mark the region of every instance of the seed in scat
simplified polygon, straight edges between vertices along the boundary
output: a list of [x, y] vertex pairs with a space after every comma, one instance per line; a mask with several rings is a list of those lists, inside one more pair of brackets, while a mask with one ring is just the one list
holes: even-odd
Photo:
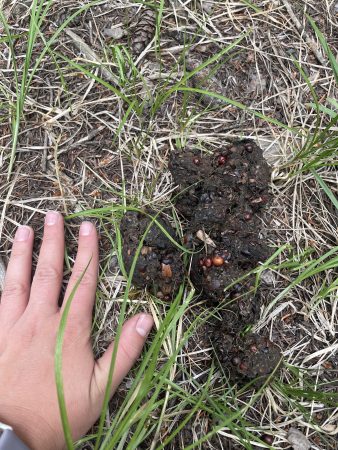
[[171, 266], [166, 264], [162, 263], [162, 276], [165, 278], [172, 278], [173, 275], [172, 272]]
[[212, 262], [214, 266], [219, 267], [223, 265], [224, 264], [224, 260], [221, 256], [217, 255], [216, 255], [212, 258]]
[[204, 266], [208, 268], [212, 267], [213, 263], [212, 259], [210, 258], [205, 258], [204, 261]]
[[262, 434], [261, 440], [267, 444], [271, 446], [272, 445], [274, 441], [274, 437], [270, 435], [266, 434], [264, 434], [263, 436]]
[[239, 366], [239, 368], [240, 370], [245, 372], [246, 371], [248, 370], [248, 365], [246, 363], [242, 362]]
[[224, 165], [226, 163], [227, 159], [227, 157], [223, 155], [219, 155], [217, 159], [218, 165]]
[[141, 255], [144, 256], [148, 255], [151, 251], [152, 253], [152, 248], [147, 246], [143, 246], [141, 250]]

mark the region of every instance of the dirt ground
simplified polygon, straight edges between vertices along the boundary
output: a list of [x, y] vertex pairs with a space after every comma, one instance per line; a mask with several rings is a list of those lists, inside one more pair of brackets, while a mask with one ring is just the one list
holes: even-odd
[[[128, 316], [139, 310], [151, 311], [160, 322], [183, 279], [186, 298], [194, 285], [197, 293], [182, 318], [182, 330], [206, 310], [213, 311], [211, 319], [200, 324], [179, 353], [171, 377], [187, 394], [195, 395], [197, 383], [205, 383], [211, 367], [217, 367], [209, 386], [211, 400], [232, 410], [247, 404], [244, 428], [264, 440], [258, 444], [242, 443], [233, 428], [222, 427], [196, 448], [211, 449], [263, 448], [273, 436], [272, 449], [291, 448], [286, 436], [291, 425], [301, 430], [315, 449], [337, 449], [338, 415], [336, 406], [316, 396], [292, 397], [311, 383], [313, 390], [337, 395], [337, 290], [324, 299], [318, 294], [337, 277], [336, 268], [315, 275], [285, 291], [300, 273], [294, 267], [308, 257], [319, 258], [338, 244], [336, 211], [311, 172], [303, 173], [293, 155], [305, 145], [305, 133], [315, 130], [317, 118], [308, 79], [322, 105], [327, 105], [327, 98], [337, 98], [337, 88], [330, 65], [306, 16], [312, 17], [337, 56], [337, 2], [328, 0], [288, 1], [176, 0], [150, 3], [109, 0], [92, 5], [87, 1], [68, 0], [51, 3], [40, 26], [44, 39], [38, 36], [32, 49], [13, 169], [9, 174], [17, 92], [9, 43], [0, 40], [0, 256], [6, 266], [17, 224], [29, 224], [36, 230], [35, 263], [39, 249], [44, 213], [56, 208], [66, 216], [88, 210], [128, 206], [156, 214], [171, 240], [153, 225], [144, 242], [128, 304]], [[138, 243], [149, 223], [145, 215], [132, 212], [124, 214], [103, 213], [90, 214], [100, 231], [101, 275], [98, 290], [93, 338], [96, 355], [113, 339], [126, 281], [118, 262], [116, 228], [122, 229], [122, 257], [129, 272]], [[31, 2], [10, 0], [0, 3], [14, 38], [13, 47], [20, 85], [23, 81]], [[186, 448], [205, 436], [220, 423], [211, 413], [200, 407], [166, 449]], [[137, 448], [156, 449], [186, 416], [172, 400], [159, 431], [148, 436]], [[70, 264], [75, 258], [77, 230], [82, 217], [67, 219], [67, 248]], [[136, 375], [133, 371], [121, 386], [108, 411], [113, 418]], [[334, 165], [329, 165], [320, 173], [329, 187], [337, 194], [337, 175]], [[242, 385], [263, 375], [264, 381], [273, 373], [272, 379], [267, 382], [253, 404], [249, 403], [262, 386], [261, 382], [241, 390]], [[224, 294], [224, 287], [258, 267], [260, 287], [255, 286], [257, 272], [234, 285]], [[276, 252], [275, 267], [264, 268], [264, 261]], [[168, 357], [164, 344], [158, 366]], [[43, 49], [56, 32], [57, 36], [45, 54]], [[90, 438], [81, 448], [94, 448]], [[157, 411], [149, 419], [150, 423], [162, 415]], [[173, 240], [190, 251], [185, 255]], [[6, 33], [0, 24], [0, 38]], [[65, 283], [70, 270], [65, 268]], [[302, 64], [303, 76], [296, 63]]]

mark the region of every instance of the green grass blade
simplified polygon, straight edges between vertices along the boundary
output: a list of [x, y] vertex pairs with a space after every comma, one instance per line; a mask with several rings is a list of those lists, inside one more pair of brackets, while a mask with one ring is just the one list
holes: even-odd
[[338, 210], [338, 200], [336, 196], [334, 195], [332, 191], [329, 187], [319, 175], [313, 170], [311, 171], [313, 175], [322, 188], [323, 190], [337, 210]]
[[231, 99], [220, 94], [211, 91], [195, 88], [185, 87], [181, 86], [177, 86], [174, 90], [181, 91], [186, 91], [216, 98], [223, 101], [227, 104], [229, 104], [249, 113], [250, 113], [259, 118], [264, 120], [264, 121], [272, 124], [287, 130], [293, 133], [299, 133], [299, 131], [295, 128], [290, 127], [287, 125], [275, 119], [265, 115], [255, 110], [254, 110], [239, 102]]
[[64, 387], [62, 369], [62, 354], [64, 337], [70, 308], [76, 292], [88, 268], [91, 261], [91, 259], [77, 281], [68, 298], [66, 301], [66, 305], [61, 318], [57, 334], [54, 361], [54, 368], [56, 387], [61, 419], [66, 443], [68, 450], [73, 450], [74, 446], [67, 411], [64, 393]]

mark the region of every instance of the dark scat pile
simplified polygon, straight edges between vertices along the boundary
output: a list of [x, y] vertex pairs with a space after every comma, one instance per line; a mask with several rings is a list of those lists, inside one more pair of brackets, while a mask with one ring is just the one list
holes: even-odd
[[253, 334], [249, 334], [243, 337], [236, 335], [227, 334], [229, 328], [226, 324], [223, 320], [223, 326], [215, 328], [214, 333], [212, 338], [217, 357], [224, 370], [234, 382], [238, 382], [241, 384], [254, 380], [256, 386], [263, 384], [271, 373], [278, 367], [281, 359], [281, 353], [279, 347], [272, 342], [266, 337]]
[[[236, 281], [271, 255], [271, 250], [261, 238], [262, 221], [267, 206], [270, 200], [269, 187], [271, 173], [259, 147], [251, 141], [243, 141], [229, 146], [209, 155], [196, 150], [172, 153], [169, 166], [175, 182], [179, 185], [181, 193], [176, 202], [177, 209], [189, 223], [186, 240], [197, 253], [193, 258], [190, 275], [195, 287], [211, 300], [218, 302], [226, 299], [226, 304], [222, 311], [222, 320], [217, 322], [211, 332], [210, 339], [215, 349], [218, 361], [233, 382], [245, 383], [256, 378], [258, 384], [263, 382], [279, 363], [281, 355], [279, 348], [267, 338], [253, 334], [241, 337], [244, 330], [257, 321], [262, 301], [260, 293], [254, 289], [254, 276], [248, 277], [243, 281], [234, 283]], [[226, 294], [224, 288], [233, 283], [233, 286]]]
[[[183, 264], [180, 252], [155, 223], [150, 228], [146, 235], [138, 258], [136, 264], [133, 276], [133, 283], [137, 286], [143, 288], [147, 287], [155, 295], [159, 298], [166, 300], [172, 299], [183, 280], [184, 273]], [[139, 244], [149, 225], [151, 220], [147, 215], [137, 212], [127, 212], [122, 219], [120, 227], [123, 241], [123, 246], [122, 255], [126, 270], [129, 274]], [[177, 243], [178, 238], [170, 224], [163, 217], [156, 220]]]
[[[257, 321], [262, 303], [260, 292], [254, 289], [254, 276], [248, 277], [242, 282], [234, 282], [270, 256], [271, 250], [261, 238], [262, 220], [271, 197], [268, 189], [271, 173], [259, 147], [251, 141], [244, 141], [230, 145], [208, 155], [198, 150], [171, 153], [169, 165], [174, 181], [180, 187], [180, 194], [175, 200], [175, 206], [188, 224], [185, 231], [184, 244], [194, 250], [190, 274], [196, 290], [213, 302], [225, 301], [221, 321], [217, 321], [210, 337], [219, 361], [234, 382], [243, 382], [257, 378], [262, 382], [274, 370], [280, 359], [280, 349], [267, 338], [252, 334], [242, 337], [243, 331]], [[145, 239], [134, 272], [133, 283], [142, 288], [147, 287], [159, 298], [166, 300], [172, 299], [184, 277], [184, 271], [181, 253], [154, 223]], [[123, 256], [126, 269], [130, 270], [139, 242], [151, 220], [144, 214], [129, 212], [124, 217], [121, 224], [123, 240]], [[168, 222], [161, 217], [160, 223], [176, 241], [177, 236]], [[224, 293], [225, 286], [234, 285]]]
[[[180, 186], [182, 192], [176, 203], [177, 210], [189, 221], [188, 240], [195, 249], [200, 248], [200, 253], [194, 256], [191, 272], [191, 277], [196, 288], [203, 291], [206, 296], [217, 301], [224, 299], [224, 287], [236, 280], [270, 255], [270, 250], [259, 237], [264, 210], [270, 199], [268, 188], [270, 177], [270, 170], [258, 146], [251, 142], [242, 142], [235, 145], [226, 146], [222, 151], [207, 155], [195, 150], [172, 154], [169, 166], [175, 182]], [[248, 291], [247, 286], [236, 285], [229, 296], [237, 296], [244, 290]], [[195, 236], [205, 233], [212, 240], [204, 243]]]

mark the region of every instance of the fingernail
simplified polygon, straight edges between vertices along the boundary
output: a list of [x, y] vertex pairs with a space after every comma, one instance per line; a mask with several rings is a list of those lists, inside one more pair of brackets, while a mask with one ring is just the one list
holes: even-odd
[[15, 239], [17, 241], [23, 242], [28, 240], [31, 230], [28, 226], [19, 226], [19, 227], [16, 232]]
[[51, 226], [55, 225], [58, 221], [60, 217], [60, 213], [59, 213], [55, 211], [48, 211], [45, 217], [45, 224], [49, 226]]
[[83, 221], [80, 227], [80, 235], [83, 236], [88, 236], [92, 233], [93, 229], [93, 224], [91, 222], [85, 221], [84, 223]]
[[150, 332], [152, 328], [154, 323], [152, 318], [151, 316], [146, 314], [142, 314], [139, 318], [136, 324], [135, 328], [137, 333], [142, 337], [146, 337]]

